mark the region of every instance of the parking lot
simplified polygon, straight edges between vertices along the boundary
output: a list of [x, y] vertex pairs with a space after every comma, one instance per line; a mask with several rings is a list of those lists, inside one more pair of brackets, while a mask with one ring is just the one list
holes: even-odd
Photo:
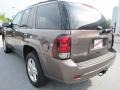
[[14, 53], [9, 54], [5, 54], [3, 51], [2, 46], [2, 41], [0, 36], [0, 90], [120, 90], [120, 59], [120, 44], [116, 43], [114, 44], [114, 48], [115, 48], [117, 52], [117, 56], [114, 64], [105, 75], [101, 76], [103, 77], [96, 76], [86, 81], [79, 83], [70, 85], [66, 85], [61, 83], [59, 83], [55, 81], [51, 81], [45, 86], [40, 88], [36, 88], [31, 85], [27, 77], [25, 66], [25, 63], [23, 59]]

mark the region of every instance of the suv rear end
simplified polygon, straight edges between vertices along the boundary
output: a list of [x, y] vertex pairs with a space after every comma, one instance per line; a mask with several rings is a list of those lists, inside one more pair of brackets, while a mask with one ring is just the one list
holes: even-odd
[[51, 1], [42, 2], [34, 5], [18, 13], [13, 20], [11, 24], [7, 23], [2, 24], [7, 28], [4, 29], [6, 29], [3, 33], [2, 37], [3, 41], [3, 48], [5, 53], [10, 53], [12, 50], [16, 52], [20, 55], [23, 56], [26, 62], [26, 69], [28, 77], [30, 81], [33, 85], [37, 87], [45, 85], [48, 81], [47, 77], [48, 78], [49, 78], [62, 82], [69, 84], [74, 83], [85, 80], [94, 76], [100, 73], [104, 74], [108, 68], [112, 65], [115, 58], [116, 54], [113, 48], [112, 48], [114, 40], [112, 29], [111, 29], [109, 24], [102, 14], [96, 9], [90, 6], [84, 4], [80, 4], [71, 2], [54, 0], [49, 0]]
[[99, 74], [100, 73], [104, 74], [107, 70], [113, 63], [116, 54], [112, 47], [113, 45], [114, 40], [112, 39], [114, 38], [112, 30], [108, 22], [102, 14], [96, 9], [90, 6], [85, 4], [81, 4], [68, 2], [61, 2], [59, 3], [61, 7], [62, 13], [64, 12], [64, 20], [66, 20], [65, 25], [67, 32], [71, 31], [70, 32], [70, 34], [64, 34], [60, 35], [54, 40], [53, 47], [53, 57], [55, 58], [50, 58], [52, 59], [48, 61], [48, 66], [53, 66], [48, 70], [53, 73], [47, 77], [51, 76], [55, 79], [59, 81], [64, 82], [69, 84], [81, 81], [92, 77]]

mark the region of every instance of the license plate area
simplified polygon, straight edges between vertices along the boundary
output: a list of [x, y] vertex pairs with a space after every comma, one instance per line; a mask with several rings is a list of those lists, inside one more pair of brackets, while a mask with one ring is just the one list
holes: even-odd
[[94, 50], [103, 48], [103, 39], [95, 39], [94, 42], [94, 47], [93, 48]]

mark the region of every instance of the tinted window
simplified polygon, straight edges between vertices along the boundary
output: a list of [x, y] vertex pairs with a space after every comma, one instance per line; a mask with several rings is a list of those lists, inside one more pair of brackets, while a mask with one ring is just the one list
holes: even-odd
[[41, 29], [61, 29], [61, 19], [59, 9], [58, 4], [53, 3], [55, 4], [51, 3], [53, 4], [48, 4], [39, 6], [37, 10], [36, 26], [36, 28]]
[[21, 26], [20, 25], [21, 19], [23, 15], [23, 12], [21, 12], [17, 14], [13, 20], [12, 24], [13, 23], [15, 25]]
[[96, 29], [100, 26], [103, 28], [109, 28], [107, 21], [104, 17], [104, 16], [101, 15], [99, 11], [98, 11], [94, 8], [90, 6], [82, 4], [71, 3], [67, 3], [65, 4], [68, 11], [69, 18], [70, 22], [70, 28], [73, 29]]
[[21, 27], [27, 27], [28, 26], [27, 23], [28, 19], [31, 9], [27, 9], [29, 10], [25, 10], [21, 23]]
[[33, 22], [34, 12], [34, 8], [32, 8], [30, 14], [28, 18], [27, 24], [30, 28], [31, 27], [33, 26]]

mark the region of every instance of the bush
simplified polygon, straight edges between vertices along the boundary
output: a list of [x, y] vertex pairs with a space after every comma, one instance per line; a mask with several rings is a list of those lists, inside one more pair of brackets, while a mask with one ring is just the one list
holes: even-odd
[[5, 16], [5, 14], [1, 14], [0, 12], [0, 21], [5, 22], [11, 22], [11, 19]]

